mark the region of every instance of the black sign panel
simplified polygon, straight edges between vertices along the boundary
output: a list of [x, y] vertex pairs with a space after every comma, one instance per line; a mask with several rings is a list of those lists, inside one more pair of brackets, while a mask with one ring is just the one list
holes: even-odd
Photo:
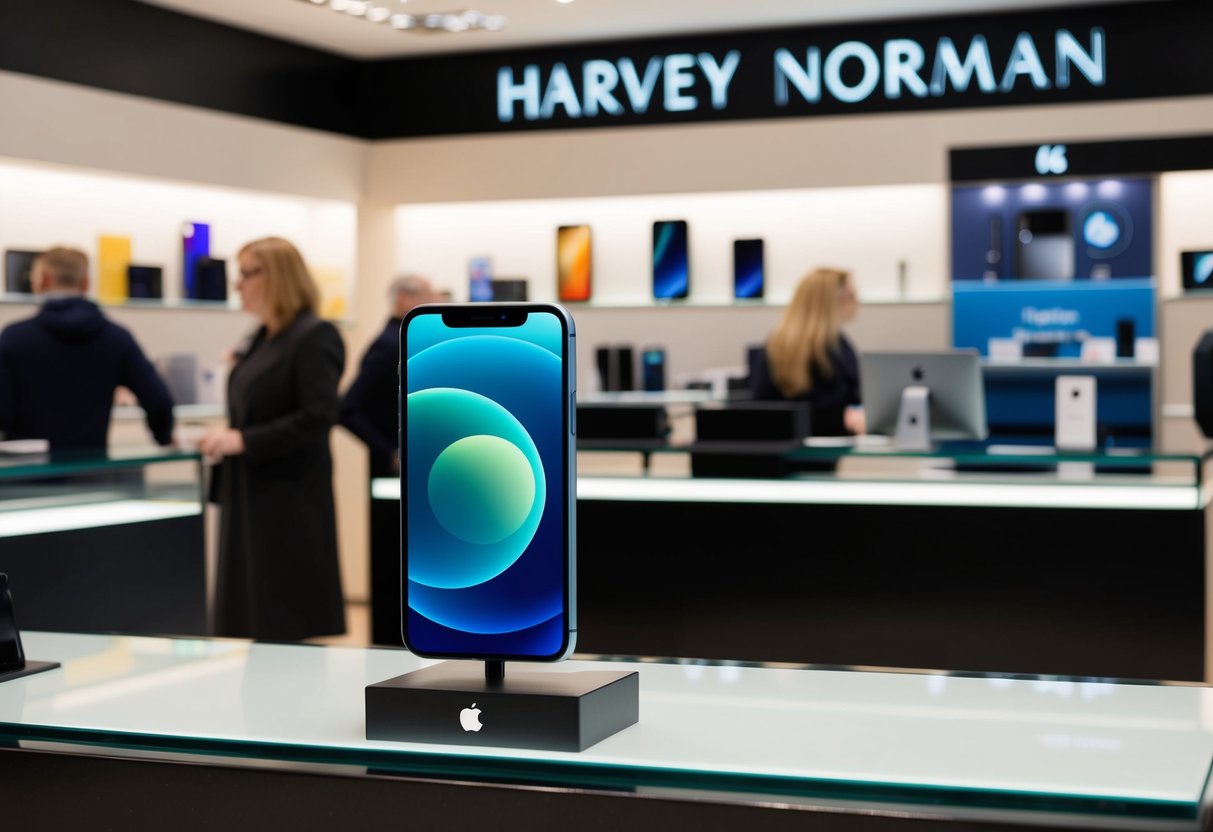
[[379, 62], [367, 67], [364, 134], [374, 138], [812, 116], [1125, 99], [1213, 93], [1213, 52], [1205, 42], [1213, 27], [1213, 4], [1205, 0], [1155, 0], [1148, 2], [1087, 6], [1029, 14], [991, 14], [960, 18], [928, 18], [858, 25], [773, 30], [722, 35], [594, 44], [521, 52], [472, 53], [451, 57]]
[[1017, 146], [955, 149], [949, 153], [949, 177], [954, 182], [973, 182], [1069, 176], [1075, 177], [1116, 176], [1183, 170], [1203, 170], [1213, 168], [1213, 134], [1186, 137], [1088, 142], [1064, 142]]

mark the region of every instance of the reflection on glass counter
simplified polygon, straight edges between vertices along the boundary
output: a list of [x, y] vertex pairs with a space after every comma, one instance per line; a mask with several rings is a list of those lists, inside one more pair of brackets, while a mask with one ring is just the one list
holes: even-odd
[[[301, 769], [342, 777], [401, 776], [467, 783], [502, 781], [559, 790], [585, 788], [626, 799], [640, 793], [766, 807], [774, 813], [815, 804], [845, 811], [902, 813], [904, 817], [1095, 829], [1200, 829], [1206, 777], [1213, 762], [1213, 692], [1203, 686], [1122, 683], [1109, 679], [1048, 678], [760, 665], [718, 662], [574, 658], [545, 671], [636, 670], [640, 675], [641, 721], [580, 753], [493, 748], [490, 704], [484, 704], [483, 745], [454, 747], [364, 739], [364, 686], [434, 663], [400, 650], [373, 650], [223, 641], [126, 638], [29, 632], [27, 653], [63, 663], [63, 669], [0, 685], [0, 739], [80, 755], [123, 754], [206, 764], [208, 757], [251, 769]], [[315, 788], [316, 781], [303, 777], [299, 788]]]

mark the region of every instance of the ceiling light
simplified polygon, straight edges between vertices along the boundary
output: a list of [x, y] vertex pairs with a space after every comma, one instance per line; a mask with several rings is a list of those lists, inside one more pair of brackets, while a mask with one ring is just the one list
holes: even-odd
[[[418, 16], [392, 12], [390, 0], [303, 0], [310, 4], [319, 6], [327, 4], [330, 9], [377, 24], [385, 24], [395, 29], [439, 33], [456, 33], [479, 30], [488, 31], [499, 31], [505, 28], [507, 21], [502, 15], [489, 15], [473, 10], [463, 10], [445, 13], [434, 13]], [[571, 2], [571, 0], [557, 0], [561, 2]], [[402, 4], [408, 0], [397, 0]]]

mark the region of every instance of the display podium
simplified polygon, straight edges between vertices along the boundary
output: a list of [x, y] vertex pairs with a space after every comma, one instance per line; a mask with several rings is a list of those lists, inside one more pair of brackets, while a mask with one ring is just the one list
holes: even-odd
[[480, 662], [449, 661], [366, 686], [366, 735], [368, 739], [574, 751], [582, 751], [634, 723], [639, 719], [639, 674], [634, 671], [584, 671], [565, 673], [544, 670], [542, 665], [527, 663], [512, 664], [509, 672], [494, 678]]

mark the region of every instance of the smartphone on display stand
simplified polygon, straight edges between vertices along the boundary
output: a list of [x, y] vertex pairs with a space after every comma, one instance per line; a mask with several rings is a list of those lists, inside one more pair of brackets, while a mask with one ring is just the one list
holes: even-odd
[[761, 299], [764, 295], [764, 241], [760, 239], [734, 239], [733, 250], [734, 280], [734, 299]]
[[400, 364], [401, 460], [403, 641], [410, 650], [421, 657], [494, 661], [557, 661], [572, 653], [576, 638], [575, 521], [576, 456], [574, 435], [576, 376], [574, 321], [567, 311], [554, 303], [423, 304], [410, 311], [402, 324]]
[[591, 231], [588, 225], [559, 226], [557, 233], [557, 299], [562, 302], [581, 302], [590, 300], [592, 290], [591, 277]]
[[652, 292], [655, 299], [682, 299], [689, 296], [689, 273], [688, 222], [681, 220], [655, 221], [653, 225], [652, 269], [653, 275]]

